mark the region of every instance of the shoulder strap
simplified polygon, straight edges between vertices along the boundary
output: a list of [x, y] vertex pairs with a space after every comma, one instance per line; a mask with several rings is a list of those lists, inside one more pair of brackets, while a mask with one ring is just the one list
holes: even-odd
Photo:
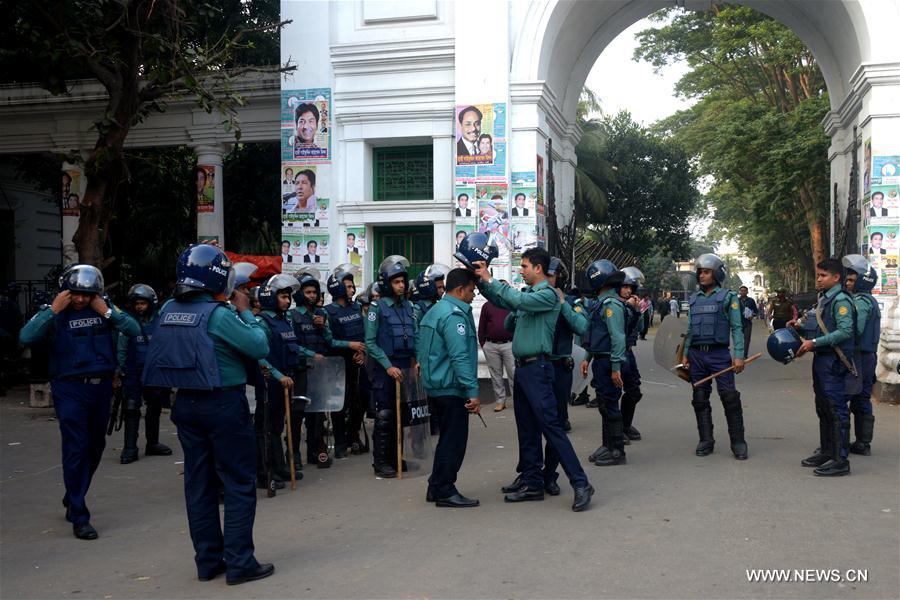
[[[850, 361], [848, 359], [842, 349], [836, 345], [832, 347], [841, 361], [854, 377], [859, 377], [854, 364]], [[821, 315], [822, 312], [820, 307], [815, 308], [815, 316], [819, 327], [827, 336], [830, 332], [827, 328]], [[853, 319], [854, 327], [854, 339], [856, 339], [856, 318]], [[836, 297], [832, 299], [833, 303], [837, 298]]]

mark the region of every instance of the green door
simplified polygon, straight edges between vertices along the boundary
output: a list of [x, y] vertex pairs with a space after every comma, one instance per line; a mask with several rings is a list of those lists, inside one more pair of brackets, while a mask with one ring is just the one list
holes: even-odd
[[373, 262], [373, 267], [376, 271], [383, 260], [388, 256], [398, 254], [407, 258], [410, 263], [410, 279], [414, 278], [433, 262], [433, 226], [426, 225], [424, 226], [387, 227], [378, 227], [374, 229], [375, 238]]

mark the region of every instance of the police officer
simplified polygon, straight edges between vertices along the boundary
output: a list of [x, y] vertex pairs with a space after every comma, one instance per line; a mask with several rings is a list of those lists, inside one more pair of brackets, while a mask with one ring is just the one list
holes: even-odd
[[[748, 450], [744, 435], [743, 415], [740, 394], [735, 387], [734, 374], [742, 372], [744, 367], [743, 335], [739, 300], [733, 291], [721, 288], [728, 274], [724, 262], [715, 254], [701, 254], [695, 261], [695, 272], [701, 289], [689, 298], [688, 324], [684, 347], [683, 367], [689, 370], [692, 383], [733, 365], [735, 369], [716, 378], [717, 390], [723, 405], [729, 433], [732, 453], [737, 460], [747, 460]], [[713, 452], [714, 446], [712, 412], [709, 400], [712, 390], [711, 381], [693, 389], [692, 404], [695, 412], [700, 440], [695, 452], [697, 456], [706, 456]], [[729, 348], [729, 333], [733, 342], [733, 360]]]
[[[816, 264], [816, 288], [819, 292], [819, 299], [816, 308], [808, 311], [802, 324], [804, 340], [797, 352], [798, 357], [810, 351], [814, 352], [813, 367], [813, 386], [820, 433], [820, 446], [811, 456], [801, 461], [804, 467], [815, 467], [813, 474], [826, 477], [850, 475], [849, 454], [850, 419], [846, 393], [849, 378], [853, 377], [850, 367], [856, 348], [856, 321], [853, 300], [842, 287], [844, 277], [842, 263], [836, 259], [829, 258]], [[793, 319], [787, 325], [796, 328], [799, 322]], [[824, 328], [819, 323], [820, 318]]]
[[[301, 350], [298, 344], [292, 321], [288, 315], [293, 295], [301, 287], [296, 278], [288, 274], [278, 274], [269, 278], [259, 289], [258, 295], [261, 311], [258, 315], [260, 326], [266, 334], [269, 345], [269, 354], [259, 363], [268, 373], [264, 383], [265, 387], [258, 393], [254, 424], [257, 439], [258, 457], [257, 485], [263, 489], [269, 484], [265, 477], [266, 433], [264, 425], [267, 418], [269, 427], [269, 449], [276, 489], [283, 489], [285, 481], [290, 480], [290, 474], [280, 439], [285, 423], [285, 404], [283, 400], [284, 390], [292, 388], [301, 359]], [[262, 413], [266, 405], [269, 414]], [[295, 476], [299, 478], [303, 475], [298, 472]]]
[[335, 441], [335, 458], [345, 458], [349, 449], [352, 454], [362, 454], [366, 449], [359, 437], [365, 410], [360, 401], [359, 386], [360, 370], [357, 356], [365, 351], [364, 336], [364, 324], [361, 306], [353, 300], [356, 290], [353, 273], [358, 269], [350, 264], [342, 264], [337, 267], [327, 280], [326, 286], [332, 298], [332, 303], [324, 307], [333, 336], [336, 340], [346, 342], [348, 347], [336, 349], [336, 354], [343, 357], [345, 366], [345, 400], [343, 409], [332, 416]]
[[127, 296], [132, 308], [132, 314], [141, 329], [139, 335], [132, 337], [125, 335], [118, 336], [118, 362], [119, 368], [114, 386], [122, 385], [124, 405], [124, 445], [120, 457], [121, 464], [128, 464], [138, 460], [137, 440], [139, 435], [139, 429], [142, 403], [146, 403], [145, 416], [146, 456], [168, 456], [172, 454], [171, 448], [159, 442], [160, 415], [163, 407], [169, 407], [171, 390], [167, 388], [145, 387], [141, 385], [141, 375], [144, 365], [148, 346], [156, 324], [158, 298], [153, 288], [145, 284], [136, 284], [130, 288]]
[[[303, 363], [294, 382], [294, 395], [305, 395], [307, 391], [308, 370], [314, 366], [312, 360], [321, 359], [333, 349], [348, 349], [349, 343], [344, 340], [334, 340], [328, 321], [326, 311], [318, 306], [323, 296], [317, 272], [312, 269], [298, 271], [299, 291], [294, 293], [295, 308], [289, 312], [303, 356]], [[307, 431], [307, 464], [315, 464], [319, 469], [330, 468], [332, 461], [324, 438], [325, 430], [325, 422], [324, 413], [304, 413], [299, 401], [292, 404], [291, 429], [294, 439], [295, 462], [299, 464], [300, 422], [305, 420]]]
[[479, 389], [477, 376], [478, 344], [471, 304], [474, 297], [476, 276], [466, 269], [456, 268], [445, 274], [446, 293], [430, 310], [419, 323], [420, 344], [417, 351], [423, 385], [435, 410], [434, 416], [440, 423], [441, 434], [436, 448], [433, 467], [429, 480], [426, 499], [440, 507], [472, 507], [480, 505], [478, 500], [465, 497], [455, 487], [457, 475], [464, 459], [468, 435], [468, 412], [480, 413]]
[[591, 308], [588, 327], [582, 339], [591, 360], [586, 360], [581, 364], [582, 376], [587, 376], [589, 361], [593, 377], [591, 383], [596, 391], [598, 407], [602, 419], [601, 444], [588, 460], [598, 466], [611, 466], [625, 464], [627, 460], [624, 449], [624, 427], [620, 404], [620, 400], [624, 386], [623, 373], [627, 361], [626, 356], [625, 307], [618, 293], [619, 286], [623, 283], [625, 275], [610, 260], [600, 259], [589, 265], [586, 275], [592, 288], [597, 294], [597, 299]]
[[859, 370], [861, 388], [859, 393], [851, 395], [849, 401], [855, 427], [856, 441], [850, 445], [850, 453], [870, 455], [875, 422], [871, 400], [871, 392], [874, 384], [881, 323], [880, 307], [871, 292], [877, 281], [877, 272], [864, 256], [857, 254], [851, 254], [842, 259], [842, 265], [848, 269], [845, 284], [847, 292], [853, 294], [854, 302], [857, 314], [857, 332], [859, 340], [860, 361]]
[[415, 320], [413, 306], [405, 297], [409, 286], [408, 270], [409, 262], [403, 256], [391, 255], [383, 261], [379, 269], [379, 300], [370, 304], [365, 325], [365, 343], [369, 356], [374, 363], [370, 374], [375, 413], [375, 422], [373, 436], [373, 466], [376, 476], [387, 478], [396, 477], [396, 422], [395, 383], [403, 380], [403, 369], [412, 374], [411, 367], [415, 366], [415, 343], [418, 326]]
[[[148, 352], [143, 375], [143, 385], [178, 388], [172, 415], [184, 453], [184, 481], [187, 513], [199, 580], [206, 581], [226, 572], [226, 583], [233, 585], [267, 577], [275, 570], [273, 564], [260, 564], [254, 556], [252, 532], [256, 506], [256, 447], [245, 390], [247, 378], [245, 360], [259, 361], [268, 355], [269, 349], [265, 333], [250, 310], [248, 296], [237, 291], [230, 306], [226, 301], [231, 294], [234, 278], [230, 260], [219, 248], [205, 244], [191, 245], [180, 255], [176, 268], [177, 282], [173, 299], [163, 304]], [[220, 526], [218, 495], [219, 477], [224, 487], [224, 529]]]
[[522, 277], [527, 285], [521, 292], [493, 278], [488, 268], [487, 259], [480, 259], [473, 250], [487, 246], [487, 240], [482, 240], [473, 234], [462, 241], [457, 256], [461, 254], [474, 266], [480, 279], [479, 288], [489, 301], [507, 307], [516, 312], [516, 327], [513, 339], [513, 353], [516, 358], [516, 368], [514, 376], [514, 407], [519, 440], [523, 487], [518, 491], [507, 494], [504, 500], [511, 502], [542, 500], [544, 496], [543, 458], [541, 448], [541, 434], [555, 451], [575, 493], [572, 510], [578, 512], [586, 510], [594, 492], [578, 460], [574, 450], [560, 422], [554, 388], [555, 374], [550, 357], [553, 351], [553, 334], [559, 316], [561, 301], [547, 279], [551, 256], [542, 248], [532, 248], [523, 253], [521, 260]]
[[414, 308], [414, 316], [419, 323], [435, 303], [443, 297], [445, 289], [445, 278], [450, 269], [446, 266], [440, 263], [436, 263], [429, 266], [416, 277], [414, 289], [416, 294], [416, 298], [413, 304]]
[[62, 437], [62, 459], [65, 493], [62, 504], [66, 507], [66, 519], [73, 524], [73, 533], [78, 539], [93, 540], [99, 536], [90, 522], [90, 515], [85, 500], [93, 475], [99, 465], [105, 445], [105, 433], [110, 410], [113, 376], [116, 369], [116, 353], [113, 337], [114, 330], [132, 337], [140, 335], [140, 329], [134, 319], [107, 303], [101, 296], [104, 285], [102, 273], [91, 265], [77, 264], [66, 268], [59, 280], [60, 292], [49, 306], [44, 306], [20, 331], [20, 340], [23, 345], [32, 345], [47, 339], [50, 345], [50, 368], [54, 406]]
[[619, 289], [619, 295], [624, 302], [625, 314], [626, 344], [625, 360], [622, 365], [623, 393], [621, 400], [621, 408], [623, 428], [625, 443], [641, 440], [641, 433], [632, 425], [637, 403], [642, 399], [641, 383], [641, 377], [633, 350], [641, 334], [643, 317], [640, 311], [640, 303], [638, 292], [644, 281], [644, 274], [634, 266], [623, 268], [624, 280]]

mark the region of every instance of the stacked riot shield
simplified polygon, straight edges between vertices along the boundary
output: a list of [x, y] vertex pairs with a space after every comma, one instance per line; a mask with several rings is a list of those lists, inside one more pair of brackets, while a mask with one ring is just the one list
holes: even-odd
[[[325, 413], [324, 428], [323, 434], [328, 454], [332, 454], [334, 448], [333, 431], [329, 413], [340, 411], [343, 407], [345, 399], [345, 365], [343, 357], [335, 356], [327, 356], [313, 361], [312, 366], [307, 373], [307, 393], [303, 396], [294, 396], [294, 400], [302, 402], [306, 413]], [[299, 439], [299, 435], [295, 435], [295, 439]]]
[[396, 466], [399, 477], [416, 477], [429, 474], [432, 466], [433, 456], [429, 406], [424, 389], [419, 380], [415, 368], [402, 369], [403, 381], [395, 384], [397, 423], [397, 443], [398, 453]]
[[573, 346], [572, 356], [575, 367], [573, 372], [572, 387], [571, 392], [573, 396], [579, 396], [587, 387], [591, 379], [590, 371], [587, 377], [582, 377], [581, 370], [581, 363], [589, 358], [586, 350], [577, 344]]
[[656, 334], [654, 342], [654, 359], [656, 363], [667, 371], [674, 374], [682, 380], [690, 382], [690, 374], [679, 366], [682, 361], [684, 351], [683, 347], [686, 335], [686, 320], [672, 318], [663, 320]]

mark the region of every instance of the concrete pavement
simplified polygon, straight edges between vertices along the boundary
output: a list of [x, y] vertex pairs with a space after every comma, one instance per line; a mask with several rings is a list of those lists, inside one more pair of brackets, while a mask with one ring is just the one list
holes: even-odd
[[[784, 367], [764, 357], [737, 378], [744, 401], [750, 457], [745, 463], [732, 459], [721, 405], [714, 400], [717, 447], [711, 457], [695, 458], [696, 431], [688, 386], [653, 364], [651, 339], [637, 347], [645, 394], [634, 421], [645, 437], [627, 447], [628, 465], [598, 469], [585, 460], [600, 442], [597, 410], [571, 407], [573, 443], [597, 492], [587, 513], [571, 513], [572, 492], [561, 476], [562, 496], [522, 505], [505, 505], [498, 487], [512, 480], [517, 456], [513, 411], [484, 411], [488, 429], [472, 418], [468, 454], [457, 486], [465, 494], [482, 499], [479, 509], [438, 509], [424, 501], [425, 479], [375, 480], [368, 455], [339, 462], [328, 471], [307, 468], [296, 492], [283, 491], [274, 499], [259, 498], [255, 534], [258, 560], [276, 563], [276, 575], [259, 582], [227, 588], [223, 578], [207, 583], [197, 582], [184, 508], [181, 455], [172, 423], [164, 417], [162, 439], [177, 449], [173, 457], [150, 457], [128, 466], [117, 464], [122, 432], [113, 435], [87, 500], [101, 539], [91, 542], [76, 540], [64, 518], [58, 430], [51, 409], [30, 409], [21, 390], [0, 402], [0, 596], [6, 598], [385, 598], [402, 597], [501, 598], [896, 598], [900, 592], [900, 471], [900, 421], [896, 407], [876, 405], [876, 432], [872, 457], [851, 456], [852, 476], [821, 480], [798, 464], [817, 444], [817, 428], [809, 380], [811, 358]], [[867, 569], [868, 582], [749, 583], [746, 569]], [[766, 334], [758, 327], [751, 349], [761, 351]]]

